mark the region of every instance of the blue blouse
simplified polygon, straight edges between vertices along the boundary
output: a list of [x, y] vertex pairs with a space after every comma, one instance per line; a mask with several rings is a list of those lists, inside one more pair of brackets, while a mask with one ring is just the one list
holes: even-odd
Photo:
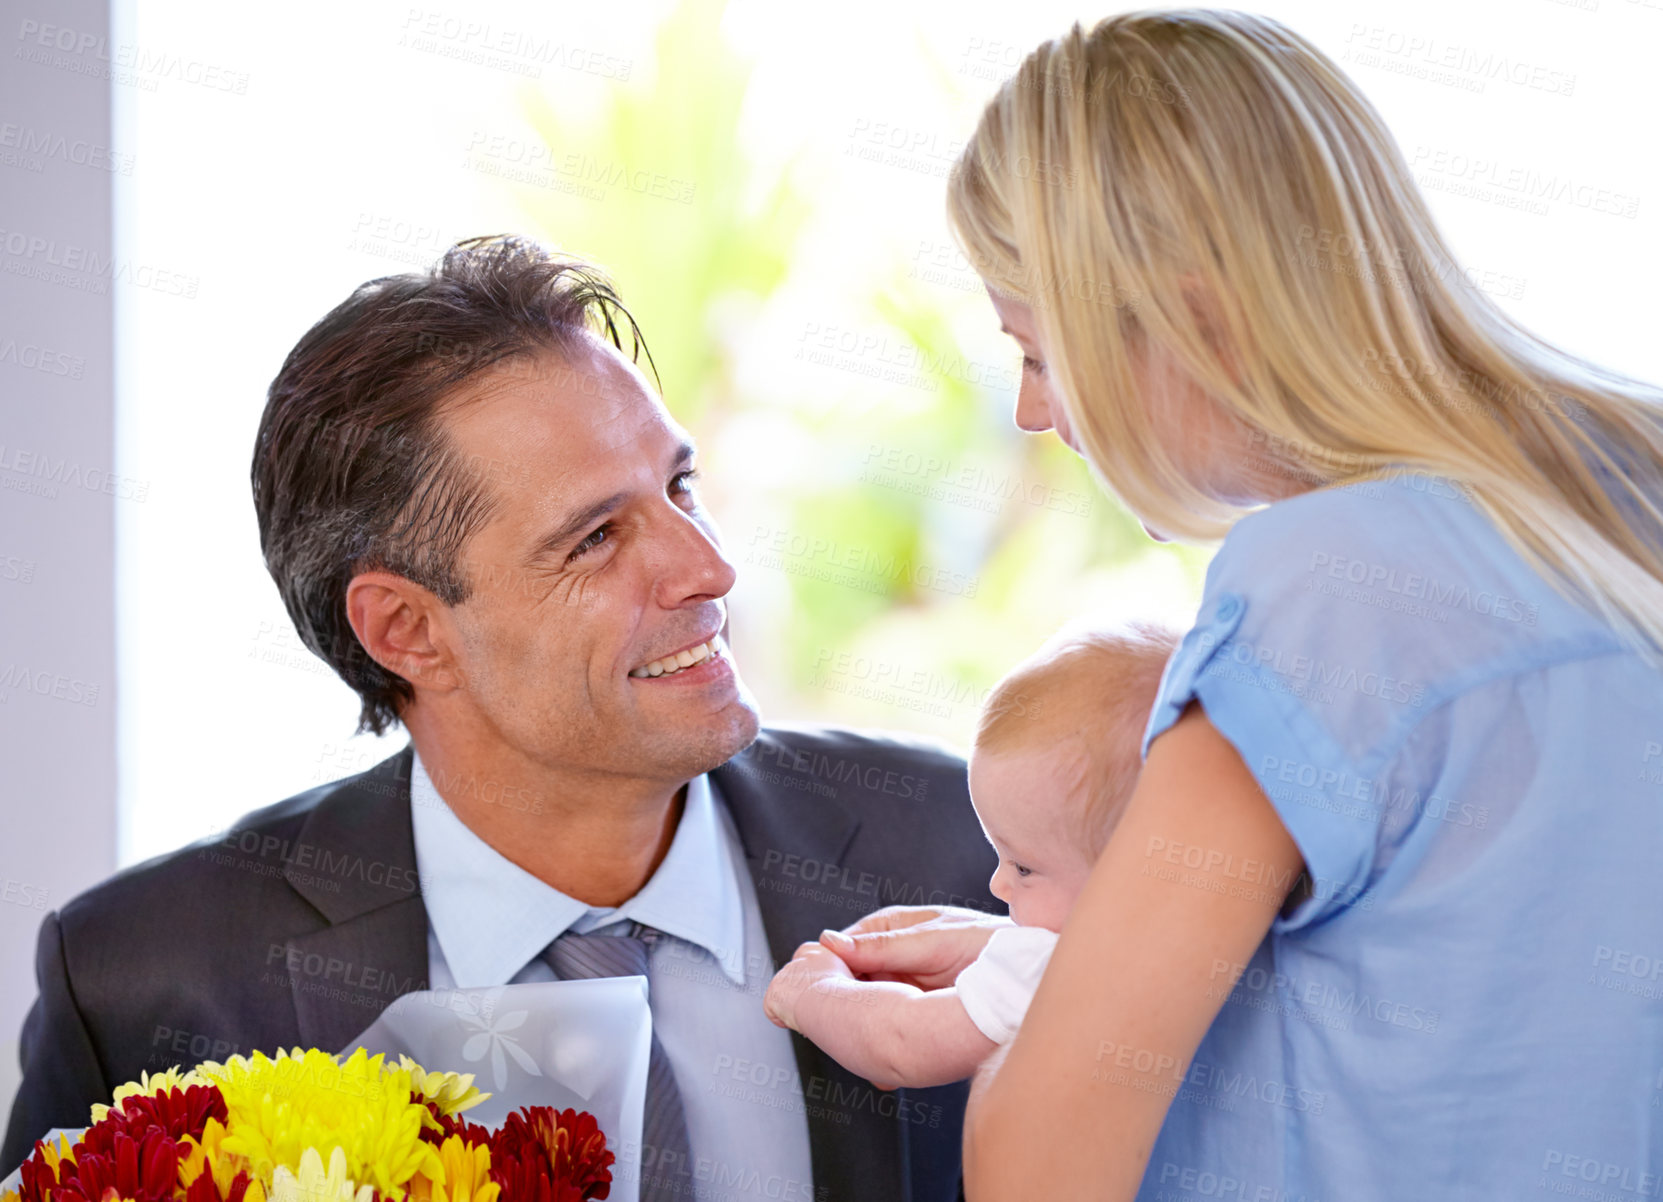
[[[1447, 479], [1402, 473], [1391, 479], [1297, 495], [1240, 520], [1210, 564], [1200, 616], [1170, 660], [1144, 738], [1144, 752], [1194, 698], [1241, 755], [1302, 852], [1309, 876], [1246, 966], [1213, 965], [1222, 1007], [1189, 1068], [1172, 1074], [1176, 1095], [1137, 1196], [1144, 1202], [1401, 1202], [1663, 1198], [1663, 677], [1590, 613], [1561, 597]], [[1158, 872], [1199, 868], [1207, 849], [1162, 846], [1148, 851]], [[1246, 890], [1287, 885], [1250, 861], [1223, 868]]]

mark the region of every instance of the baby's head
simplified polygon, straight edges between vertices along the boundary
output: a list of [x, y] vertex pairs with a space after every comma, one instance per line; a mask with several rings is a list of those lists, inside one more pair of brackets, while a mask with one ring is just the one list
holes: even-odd
[[1140, 768], [1140, 745], [1164, 666], [1177, 642], [1176, 633], [1140, 622], [1121, 629], [1067, 632], [1052, 639], [994, 687], [984, 707], [970, 761], [970, 791], [983, 828], [1000, 857], [990, 887], [1018, 924], [1059, 930], [1132, 793]]

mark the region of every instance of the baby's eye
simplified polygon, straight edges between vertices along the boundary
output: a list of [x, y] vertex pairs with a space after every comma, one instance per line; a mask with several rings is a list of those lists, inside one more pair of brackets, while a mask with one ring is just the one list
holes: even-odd
[[1032, 869], [1013, 862], [1012, 865], [1018, 876], [1024, 878], [1031, 875]]

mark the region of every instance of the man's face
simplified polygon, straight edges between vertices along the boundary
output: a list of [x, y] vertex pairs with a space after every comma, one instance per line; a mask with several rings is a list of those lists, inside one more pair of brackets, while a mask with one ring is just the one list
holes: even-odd
[[719, 765], [753, 741], [759, 728], [755, 705], [736, 673], [726, 645], [726, 596], [736, 576], [698, 499], [692, 445], [634, 366], [610, 346], [592, 338], [574, 351], [514, 362], [474, 380], [440, 418], [451, 443], [470, 471], [481, 473], [495, 506], [488, 521], [464, 546], [461, 567], [472, 588], [469, 599], [446, 612], [457, 649], [458, 700], [475, 728], [535, 762], [560, 770], [679, 782]]

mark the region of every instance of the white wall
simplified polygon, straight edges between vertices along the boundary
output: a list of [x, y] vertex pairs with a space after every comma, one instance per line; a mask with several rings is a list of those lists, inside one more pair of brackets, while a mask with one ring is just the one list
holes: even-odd
[[[132, 285], [132, 265], [112, 258], [111, 83], [98, 72], [97, 43], [109, 33], [105, 0], [5, 3], [0, 20], [0, 350], [0, 1116], [6, 1116], [20, 1077], [16, 1040], [34, 993], [35, 936], [46, 913], [116, 868], [116, 785], [115, 529], [117, 509], [143, 507], [142, 483], [121, 476], [116, 463], [113, 391], [113, 306], [116, 295]], [[48, 22], [55, 27], [44, 47], [37, 40]]]

